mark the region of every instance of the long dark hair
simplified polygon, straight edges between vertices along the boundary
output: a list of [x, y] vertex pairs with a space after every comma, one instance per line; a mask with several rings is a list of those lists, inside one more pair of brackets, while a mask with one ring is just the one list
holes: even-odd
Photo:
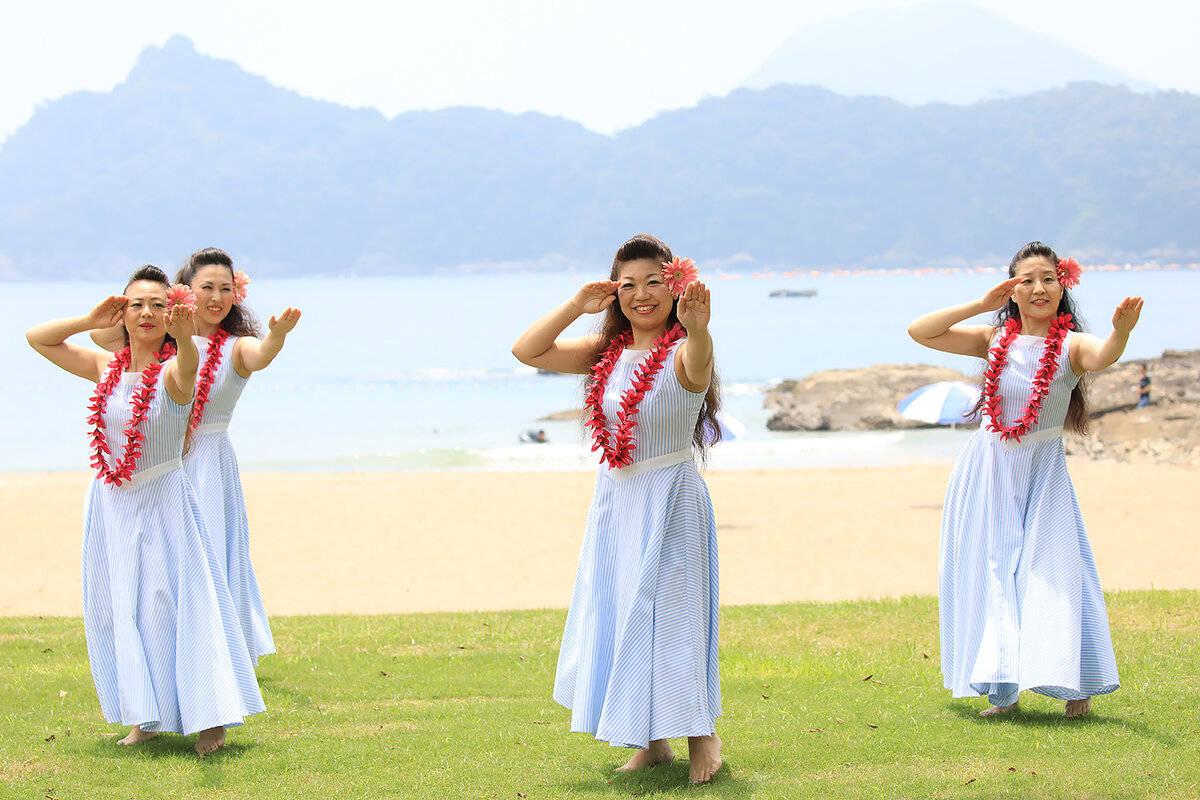
[[[229, 270], [232, 280], [234, 267], [231, 257], [220, 248], [208, 247], [191, 254], [176, 276], [176, 282], [190, 286], [197, 272], [205, 266], [223, 266]], [[243, 303], [234, 303], [219, 326], [234, 336], [250, 336], [261, 337], [261, 326], [251, 311]]]
[[[1074, 434], [1085, 435], [1089, 432], [1088, 392], [1089, 376], [1086, 372], [1080, 379], [1072, 391], [1063, 427]], [[1015, 276], [1017, 265], [1026, 259], [1040, 257], [1047, 259], [1052, 267], [1057, 267], [1059, 258], [1053, 249], [1039, 240], [1024, 245], [1013, 257], [1009, 265], [1008, 274], [1010, 278]], [[1084, 328], [1083, 321], [1078, 313], [1067, 288], [1063, 285], [1062, 293], [1055, 315], [1066, 313], [1072, 315], [1075, 331], [1082, 332]], [[1015, 300], [1011, 299], [997, 313], [993, 324], [1002, 329], [1008, 319], [1020, 319], [1020, 312]], [[983, 400], [982, 395], [973, 414], [977, 415], [981, 413]]]
[[[146, 264], [137, 268], [129, 278], [125, 287], [125, 292], [136, 281], [147, 281], [159, 283], [169, 290], [171, 285], [165, 273], [159, 268], [153, 265]], [[122, 324], [122, 329], [126, 346], [130, 345], [129, 332]], [[165, 342], [177, 346], [176, 340], [167, 332], [165, 336]]]
[[[721, 405], [719, 377], [714, 363], [713, 370], [692, 438], [694, 448], [699, 452], [702, 462], [706, 460], [709, 447], [721, 440], [721, 428], [717, 417]], [[665, 242], [649, 234], [639, 234], [622, 244], [614, 258], [609, 280], [616, 281], [622, 265], [635, 260], [648, 259], [665, 262], [673, 260], [674, 256]], [[603, 352], [613, 340], [632, 327], [617, 301], [610, 304], [601, 319], [599, 327], [599, 347], [590, 360], [592, 365], [598, 362]], [[668, 331], [677, 321], [677, 297], [672, 305], [666, 324]]]

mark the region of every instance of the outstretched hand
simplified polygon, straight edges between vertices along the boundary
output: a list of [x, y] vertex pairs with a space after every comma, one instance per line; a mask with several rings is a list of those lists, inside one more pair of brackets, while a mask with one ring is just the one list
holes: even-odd
[[1126, 297], [1115, 309], [1112, 321], [1114, 331], [1127, 335], [1135, 327], [1140, 318], [1140, 314], [1143, 304], [1142, 297]]
[[301, 310], [291, 307], [287, 307], [283, 313], [277, 317], [273, 315], [269, 318], [268, 326], [269, 332], [285, 335], [289, 333], [294, 329], [300, 318], [301, 314]]
[[983, 310], [987, 312], [999, 310], [1012, 298], [1015, 288], [1021, 281], [1022, 277], [1014, 277], [1006, 280], [989, 290], [980, 300]]
[[128, 299], [123, 296], [110, 296], [95, 307], [86, 317], [90, 330], [104, 329], [111, 328], [122, 322], [124, 309]]
[[192, 336], [194, 328], [193, 310], [182, 303], [172, 306], [169, 311], [164, 312], [164, 320], [167, 331], [177, 342]]
[[589, 282], [581, 286], [571, 300], [572, 305], [581, 313], [586, 314], [598, 313], [604, 310], [616, 300], [615, 293], [619, 286], [619, 282], [605, 280]]
[[679, 321], [691, 335], [708, 328], [710, 316], [710, 292], [701, 281], [693, 281], [686, 288], [678, 300], [677, 309], [677, 316]]

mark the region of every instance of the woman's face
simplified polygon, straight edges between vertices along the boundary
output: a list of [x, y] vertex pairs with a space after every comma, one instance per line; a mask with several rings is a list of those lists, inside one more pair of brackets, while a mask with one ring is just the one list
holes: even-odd
[[197, 299], [196, 315], [199, 322], [210, 325], [219, 325], [225, 319], [234, 303], [234, 287], [231, 269], [222, 265], [206, 265], [198, 269], [193, 277], [190, 286]]
[[127, 300], [124, 310], [124, 323], [131, 342], [156, 343], [166, 335], [165, 315], [167, 310], [167, 287], [156, 281], [140, 280], [132, 283], [127, 287], [124, 294]]
[[652, 331], [664, 329], [673, 307], [673, 296], [667, 287], [662, 275], [662, 264], [656, 260], [647, 258], [626, 262], [620, 265], [617, 277], [619, 284], [617, 294], [621, 309], [635, 329]]
[[1064, 291], [1058, 279], [1056, 266], [1046, 257], [1036, 256], [1017, 262], [1012, 275], [1022, 279], [1015, 288], [1013, 297], [1023, 318], [1038, 320], [1057, 316], [1057, 310]]

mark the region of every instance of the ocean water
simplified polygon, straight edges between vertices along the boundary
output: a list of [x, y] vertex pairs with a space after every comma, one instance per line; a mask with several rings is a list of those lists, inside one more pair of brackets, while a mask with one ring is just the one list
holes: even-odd
[[[253, 280], [248, 305], [264, 319], [290, 304], [302, 308], [303, 318], [274, 364], [251, 379], [230, 429], [244, 469], [254, 471], [594, 470], [579, 423], [539, 421], [540, 416], [581, 406], [581, 380], [576, 376], [544, 376], [518, 363], [508, 350], [531, 321], [568, 298], [588, 275], [552, 274]], [[762, 392], [776, 382], [820, 370], [886, 363], [948, 364], [973, 374], [979, 366], [974, 360], [921, 348], [906, 335], [907, 324], [921, 313], [977, 297], [1003, 277], [997, 273], [925, 270], [906, 274], [713, 275], [713, 332], [726, 409], [747, 429], [742, 437], [714, 448], [709, 467], [723, 469], [888, 465], [952, 459], [971, 432], [958, 428], [899, 432], [788, 434], [767, 432]], [[1, 285], [8, 313], [0, 321], [0, 472], [87, 469], [84, 407], [93, 387], [44, 361], [24, 342], [24, 330], [46, 319], [82, 314], [121, 286], [105, 284], [21, 283]], [[1126, 295], [1142, 295], [1147, 303], [1131, 339], [1124, 359], [1158, 356], [1166, 348], [1200, 348], [1200, 328], [1193, 314], [1200, 297], [1200, 270], [1193, 268], [1088, 272], [1075, 292], [1088, 330], [1107, 336], [1113, 307]], [[770, 298], [774, 289], [816, 289], [813, 298]], [[549, 444], [520, 444], [521, 432], [545, 429]], [[595, 319], [586, 318], [569, 332], [588, 333]]]

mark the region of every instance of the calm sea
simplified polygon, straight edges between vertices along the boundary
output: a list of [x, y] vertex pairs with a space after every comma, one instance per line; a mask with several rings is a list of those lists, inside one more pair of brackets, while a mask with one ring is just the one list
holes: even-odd
[[[539, 416], [580, 406], [580, 380], [572, 376], [542, 376], [516, 362], [508, 351], [513, 341], [536, 318], [571, 295], [584, 276], [568, 274], [515, 274], [511, 275], [253, 280], [248, 303], [263, 318], [292, 304], [304, 310], [302, 320], [271, 368], [252, 377], [230, 430], [244, 470], [254, 471], [381, 471], [594, 469], [577, 422], [541, 422]], [[777, 434], [766, 431], [762, 392], [774, 382], [824, 369], [921, 362], [977, 370], [972, 360], [923, 349], [908, 338], [905, 327], [918, 314], [978, 296], [1001, 278], [998, 274], [932, 272], [906, 275], [730, 276], [713, 278], [713, 332], [727, 409], [746, 429], [744, 436], [714, 449], [712, 468], [740, 468], [885, 465], [952, 458], [969, 433], [962, 430], [826, 434]], [[84, 406], [93, 387], [42, 360], [24, 341], [23, 331], [42, 320], [84, 313], [120, 285], [26, 283], [2, 285], [8, 311], [0, 323], [0, 412], [3, 416], [0, 472], [87, 469]], [[1168, 348], [1200, 348], [1195, 312], [1200, 296], [1200, 269], [1088, 272], [1076, 292], [1088, 330], [1107, 335], [1113, 307], [1127, 294], [1140, 294], [1146, 301], [1142, 321], [1132, 336], [1125, 359], [1156, 356]], [[770, 298], [774, 289], [816, 289], [813, 298]], [[550, 444], [520, 444], [521, 432], [544, 428]], [[579, 334], [590, 330], [590, 317], [571, 329]]]

